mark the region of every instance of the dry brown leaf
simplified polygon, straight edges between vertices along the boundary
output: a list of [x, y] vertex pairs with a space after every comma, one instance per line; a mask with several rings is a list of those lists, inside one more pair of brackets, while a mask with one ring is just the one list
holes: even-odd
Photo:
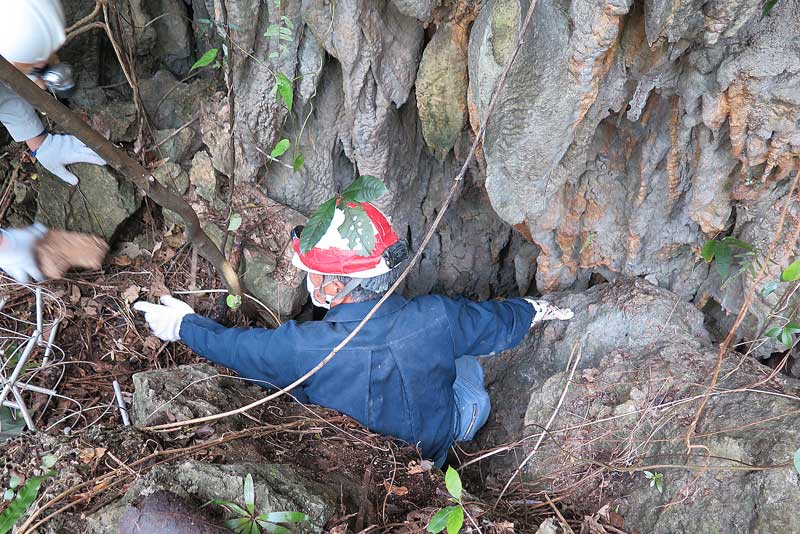
[[410, 475], [418, 474], [429, 471], [433, 468], [434, 463], [428, 460], [423, 460], [418, 464], [414, 461], [409, 462], [408, 467], [407, 473]]
[[106, 452], [107, 448], [85, 448], [80, 451], [79, 455], [80, 459], [84, 464], [88, 464], [95, 460], [100, 459]]
[[131, 258], [126, 255], [121, 255], [113, 258], [113, 263], [117, 266], [121, 267], [125, 267], [130, 266], [132, 262]]
[[387, 493], [396, 495], [401, 496], [407, 495], [409, 491], [407, 487], [403, 486], [395, 486], [386, 481], [385, 480], [384, 485]]
[[93, 317], [97, 317], [100, 306], [97, 302], [93, 300], [87, 299], [88, 301], [83, 307], [84, 313], [88, 316]]
[[153, 277], [150, 286], [149, 291], [152, 297], [160, 297], [166, 295], [170, 295], [170, 292], [165, 283], [165, 280], [163, 272], [155, 266], [153, 266], [152, 273]]
[[134, 302], [139, 299], [140, 292], [142, 288], [139, 286], [134, 284], [127, 288], [122, 294], [123, 298], [126, 302], [130, 304]]
[[162, 343], [160, 339], [154, 336], [149, 336], [145, 339], [143, 347], [145, 351], [153, 352], [153, 353], [157, 352], [160, 347]]

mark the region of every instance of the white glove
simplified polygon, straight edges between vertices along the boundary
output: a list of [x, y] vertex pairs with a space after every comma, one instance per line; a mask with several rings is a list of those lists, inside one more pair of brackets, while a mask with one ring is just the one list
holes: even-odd
[[78, 184], [78, 178], [66, 168], [66, 165], [77, 163], [89, 163], [99, 165], [106, 165], [106, 161], [75, 137], [70, 135], [48, 134], [44, 141], [36, 151], [34, 155], [44, 168], [65, 182], [73, 186]]
[[194, 314], [194, 310], [187, 304], [169, 295], [165, 295], [160, 298], [161, 305], [141, 301], [134, 303], [133, 308], [145, 314], [145, 319], [152, 331], [154, 335], [164, 341], [180, 341], [180, 329], [183, 318], [187, 315]]
[[45, 280], [37, 264], [34, 252], [35, 243], [46, 234], [47, 230], [43, 225], [38, 223], [27, 228], [6, 230], [2, 230], [2, 242], [0, 242], [0, 268], [17, 281], [21, 283], [28, 283], [32, 278], [38, 281]]
[[526, 297], [523, 299], [530, 304], [535, 309], [536, 313], [531, 323], [531, 328], [538, 322], [553, 320], [568, 320], [573, 318], [574, 314], [572, 310], [568, 308], [559, 308], [545, 300], [537, 300]]

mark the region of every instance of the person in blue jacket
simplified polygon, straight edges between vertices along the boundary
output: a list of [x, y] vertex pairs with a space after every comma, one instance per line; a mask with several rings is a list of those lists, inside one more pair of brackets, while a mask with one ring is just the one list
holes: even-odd
[[[299, 401], [318, 404], [347, 414], [371, 430], [417, 445], [425, 457], [433, 459], [440, 468], [444, 463], [451, 444], [472, 439], [488, 418], [491, 406], [478, 356], [491, 356], [518, 345], [537, 321], [572, 318], [572, 311], [557, 308], [547, 302], [520, 298], [483, 302], [433, 295], [409, 299], [393, 293], [366, 325], [330, 362], [291, 392]], [[181, 341], [200, 355], [266, 387], [282, 389], [313, 368], [354, 329], [398, 277], [408, 256], [407, 244], [397, 238], [385, 216], [370, 203], [354, 203], [344, 210], [337, 207], [326, 232], [309, 250], [301, 251], [302, 226], [293, 230], [294, 265], [307, 272], [307, 287], [314, 305], [329, 309], [323, 320], [298, 323], [292, 320], [273, 330], [258, 328], [227, 328], [194, 313], [190, 306], [170, 296], [161, 297], [161, 305], [144, 302], [136, 303], [155, 335], [166, 341]]]

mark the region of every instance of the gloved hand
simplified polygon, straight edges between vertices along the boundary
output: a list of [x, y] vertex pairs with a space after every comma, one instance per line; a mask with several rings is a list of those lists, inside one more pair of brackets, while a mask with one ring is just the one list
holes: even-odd
[[34, 155], [43, 167], [65, 182], [73, 186], [78, 184], [78, 178], [66, 168], [66, 165], [77, 163], [89, 163], [99, 165], [106, 165], [106, 161], [75, 137], [70, 135], [48, 134]]
[[559, 308], [545, 300], [537, 300], [526, 297], [523, 299], [530, 304], [535, 309], [536, 313], [531, 323], [531, 328], [538, 322], [553, 320], [568, 320], [573, 318], [574, 314], [571, 309], [565, 308]]
[[161, 305], [141, 301], [134, 303], [133, 308], [145, 314], [145, 318], [154, 335], [164, 341], [176, 341], [180, 340], [180, 329], [183, 318], [187, 315], [195, 313], [193, 309], [187, 304], [169, 295], [165, 295], [160, 298]]
[[43, 225], [37, 223], [27, 228], [2, 230], [2, 242], [0, 242], [0, 268], [17, 281], [21, 283], [28, 283], [32, 278], [38, 281], [45, 280], [36, 261], [34, 250], [36, 242], [46, 234], [47, 230]]

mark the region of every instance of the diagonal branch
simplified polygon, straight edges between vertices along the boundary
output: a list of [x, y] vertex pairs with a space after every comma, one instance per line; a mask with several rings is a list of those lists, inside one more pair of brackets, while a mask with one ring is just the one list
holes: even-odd
[[240, 284], [236, 273], [220, 251], [202, 229], [197, 215], [188, 203], [179, 195], [159, 183], [147, 170], [124, 151], [106, 139], [84, 122], [73, 112], [35, 84], [5, 59], [0, 56], [0, 80], [36, 108], [60, 125], [66, 131], [81, 140], [103, 158], [109, 165], [136, 185], [150, 198], [162, 207], [178, 213], [186, 223], [187, 237], [203, 257], [207, 260], [221, 273], [230, 292], [234, 294], [241, 294]]
[[533, 16], [536, 0], [531, 0], [524, 22], [520, 28], [515, 50], [506, 63], [498, 81], [486, 113], [486, 117], [477, 134], [466, 159], [459, 172], [454, 178], [448, 193], [417, 251], [398, 279], [347, 337], [335, 347], [313, 368], [283, 389], [237, 409], [214, 415], [144, 428], [148, 431], [165, 430], [203, 423], [243, 413], [285, 394], [300, 385], [326, 365], [357, 335], [385, 302], [398, 288], [421, 258], [428, 244], [439, 226], [459, 187], [470, 165], [474, 159], [477, 148], [482, 142], [487, 126], [499, 99], [512, 66], [525, 41], [525, 35]]

